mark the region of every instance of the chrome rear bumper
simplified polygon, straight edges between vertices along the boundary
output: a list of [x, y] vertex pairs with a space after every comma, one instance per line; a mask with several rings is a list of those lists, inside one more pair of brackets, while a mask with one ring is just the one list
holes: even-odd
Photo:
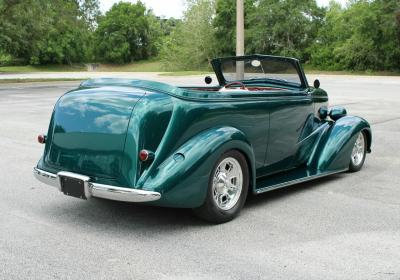
[[148, 202], [157, 200], [161, 198], [161, 194], [157, 192], [141, 190], [129, 188], [123, 188], [114, 186], [95, 183], [90, 181], [90, 177], [82, 175], [69, 172], [59, 172], [55, 174], [47, 172], [35, 167], [33, 170], [34, 177], [43, 183], [56, 187], [60, 191], [62, 191], [61, 186], [60, 180], [60, 176], [66, 176], [82, 180], [84, 181], [84, 189], [86, 198], [95, 197], [107, 199], [112, 200], [130, 202]]

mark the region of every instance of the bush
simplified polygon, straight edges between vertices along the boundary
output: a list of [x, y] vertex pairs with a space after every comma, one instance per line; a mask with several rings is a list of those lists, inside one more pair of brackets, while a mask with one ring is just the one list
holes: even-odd
[[147, 10], [144, 4], [140, 1], [134, 4], [123, 2], [113, 5], [111, 9], [100, 19], [98, 28], [95, 33], [95, 52], [98, 60], [113, 63], [128, 63], [137, 60], [147, 59], [156, 53], [157, 35], [159, 27], [159, 23], [155, 18], [151, 11]]
[[215, 12], [215, 2], [212, 0], [191, 0], [188, 9], [185, 13], [184, 18], [182, 23], [178, 24], [174, 31], [164, 41], [163, 47], [161, 51], [161, 56], [163, 61], [163, 65], [166, 70], [202, 70], [207, 68], [209, 60], [215, 57], [217, 50], [214, 34], [213, 19]]
[[12, 56], [11, 55], [0, 52], [0, 66], [8, 66], [12, 64], [13, 60]]
[[325, 20], [324, 25], [320, 28], [317, 39], [311, 48], [311, 61], [314, 66], [329, 70], [400, 70], [400, 19], [399, 15], [400, 7], [398, 0], [377, 1], [369, 1], [360, 0], [351, 2], [353, 3], [345, 9], [341, 8], [339, 4], [332, 3], [328, 10]]

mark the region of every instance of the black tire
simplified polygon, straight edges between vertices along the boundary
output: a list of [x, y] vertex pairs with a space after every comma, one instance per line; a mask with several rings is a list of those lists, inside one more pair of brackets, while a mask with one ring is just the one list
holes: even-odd
[[[358, 134], [363, 136], [364, 146], [363, 156], [361, 161], [360, 162], [356, 164], [353, 160], [352, 156], [351, 155], [349, 166], [349, 172], [357, 172], [361, 170], [364, 164], [366, 158], [367, 146], [367, 140], [366, 135], [364, 131], [362, 131]], [[359, 137], [358, 135], [357, 137]]]
[[[217, 161], [213, 168], [209, 179], [207, 195], [205, 201], [202, 206], [192, 209], [196, 216], [206, 221], [217, 224], [227, 222], [233, 219], [238, 215], [242, 208], [246, 200], [247, 195], [249, 186], [249, 168], [246, 159], [243, 154], [236, 150], [230, 150], [222, 155]], [[240, 165], [243, 177], [242, 189], [239, 195], [239, 198], [235, 205], [229, 210], [224, 210], [219, 207], [215, 201], [213, 195], [213, 180], [217, 169], [220, 163], [227, 158], [234, 158]]]

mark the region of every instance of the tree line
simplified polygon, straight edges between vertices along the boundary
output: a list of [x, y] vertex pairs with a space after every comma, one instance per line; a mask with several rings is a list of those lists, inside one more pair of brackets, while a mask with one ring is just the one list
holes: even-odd
[[[217, 56], [235, 55], [236, 0], [187, 0], [187, 8], [182, 19], [166, 19], [158, 17], [140, 1], [136, 3], [121, 2], [113, 5], [104, 15], [100, 13], [98, 0], [0, 0], [0, 65], [15, 64], [66, 64], [92, 62], [117, 63], [125, 63], [152, 58], [162, 59], [166, 70], [193, 70], [207, 68], [209, 60]], [[332, 0], [328, 7], [319, 7], [315, 0], [245, 0], [245, 39], [246, 53], [257, 53], [298, 57], [304, 62], [321, 69], [334, 70], [400, 70], [400, 0], [350, 0], [344, 8]]]

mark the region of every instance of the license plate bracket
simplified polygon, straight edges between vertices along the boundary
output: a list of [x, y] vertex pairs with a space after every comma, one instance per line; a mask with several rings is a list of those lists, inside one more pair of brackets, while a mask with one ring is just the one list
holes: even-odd
[[87, 198], [85, 194], [85, 181], [81, 179], [65, 176], [60, 176], [59, 180], [60, 180], [61, 187], [61, 191], [66, 195], [86, 200]]

